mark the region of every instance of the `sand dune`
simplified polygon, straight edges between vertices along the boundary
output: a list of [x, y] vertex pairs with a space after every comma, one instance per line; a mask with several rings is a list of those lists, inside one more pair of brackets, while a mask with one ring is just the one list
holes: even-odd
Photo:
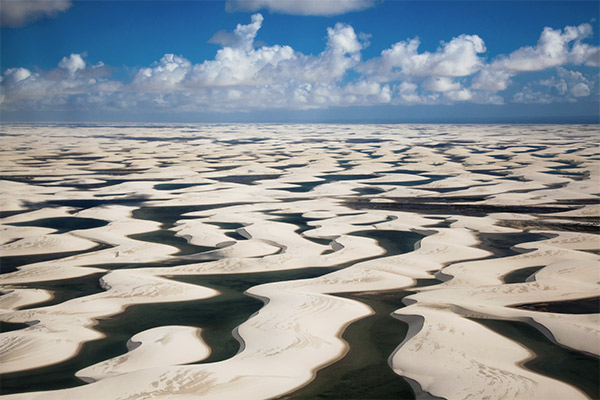
[[180, 326], [164, 326], [141, 332], [133, 336], [128, 343], [129, 353], [91, 366], [77, 372], [77, 376], [87, 381], [95, 381], [113, 376], [155, 367], [183, 364], [200, 361], [206, 358], [210, 353], [210, 348], [200, 339], [201, 330], [197, 328]]
[[[3, 149], [0, 233], [2, 264], [0, 307], [0, 359], [5, 399], [188, 399], [275, 398], [320, 383], [317, 372], [337, 365], [372, 334], [365, 331], [356, 343], [341, 338], [349, 325], [379, 313], [377, 307], [349, 298], [348, 293], [390, 303], [395, 310], [386, 323], [406, 322], [407, 334], [392, 338], [395, 351], [377, 356], [381, 365], [409, 382], [417, 397], [466, 398], [570, 399], [595, 397], [600, 340], [597, 298], [599, 294], [598, 180], [600, 169], [596, 146], [597, 127], [561, 126], [255, 125], [141, 126], [93, 126], [76, 128], [66, 137], [59, 125], [35, 127], [36, 141], [30, 141], [31, 129], [23, 125], [6, 126], [13, 136]], [[54, 367], [70, 380], [74, 374], [85, 382], [51, 385], [40, 377]], [[530, 361], [552, 355], [553, 350], [567, 352], [554, 362], [542, 358], [543, 369]], [[571, 361], [581, 358], [591, 368], [570, 373]], [[117, 331], [122, 318], [130, 318], [127, 333]], [[348, 370], [341, 374], [355, 380], [361, 372]], [[99, 350], [85, 359], [91, 342]], [[158, 321], [145, 326], [143, 318]], [[102, 330], [108, 320], [113, 330]], [[538, 350], [542, 341], [549, 351]], [[369, 398], [368, 385], [361, 396]]]
[[172, 281], [138, 272], [126, 271], [113, 271], [103, 277], [101, 283], [106, 291], [96, 294], [67, 301], [57, 305], [34, 309], [10, 312], [3, 315], [3, 321], [18, 323], [34, 322], [34, 324], [26, 329], [4, 333], [0, 337], [2, 373], [13, 372], [61, 362], [75, 355], [82, 343], [103, 337], [93, 329], [94, 319], [118, 313], [129, 305], [157, 302], [178, 301], [210, 297], [217, 294], [214, 290]]

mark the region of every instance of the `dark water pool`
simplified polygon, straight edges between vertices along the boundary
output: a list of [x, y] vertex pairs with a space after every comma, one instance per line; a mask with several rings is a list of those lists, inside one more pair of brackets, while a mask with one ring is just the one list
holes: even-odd
[[[214, 288], [222, 293], [218, 296], [208, 299], [181, 302], [132, 305], [120, 314], [107, 318], [99, 318], [95, 329], [105, 334], [105, 339], [84, 343], [78, 354], [71, 359], [53, 366], [2, 375], [1, 382], [3, 394], [31, 391], [60, 389], [81, 385], [84, 383], [74, 376], [75, 372], [92, 364], [123, 354], [127, 351], [126, 344], [130, 337], [144, 330], [164, 325], [184, 325], [204, 328], [203, 337], [212, 350], [212, 355], [202, 363], [219, 361], [232, 357], [239, 349], [239, 344], [232, 334], [233, 330], [261, 308], [263, 303], [257, 299], [244, 295], [244, 291], [251, 287], [259, 284], [316, 277], [367, 259], [355, 260], [333, 268], [306, 268], [295, 270], [245, 274], [198, 276], [177, 276], [170, 279]], [[365, 230], [353, 233], [353, 235], [374, 238], [386, 251], [386, 256], [413, 250], [416, 241], [424, 236], [411, 232]], [[385, 308], [384, 315], [401, 306], [399, 297], [389, 304], [389, 312]], [[400, 323], [390, 317], [388, 323], [397, 326], [390, 329], [398, 329]], [[86, 285], [97, 285], [97, 280], [90, 278]], [[53, 290], [59, 290], [58, 283], [54, 282]], [[392, 339], [397, 344], [403, 339]], [[70, 287], [71, 294], [76, 287]], [[291, 218], [299, 218], [296, 214]], [[90, 287], [92, 291], [99, 289]]]

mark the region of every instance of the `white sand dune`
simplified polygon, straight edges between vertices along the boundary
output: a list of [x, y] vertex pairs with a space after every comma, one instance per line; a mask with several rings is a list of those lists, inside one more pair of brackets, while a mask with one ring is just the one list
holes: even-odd
[[70, 234], [62, 234], [60, 235], [45, 235], [31, 236], [11, 242], [11, 243], [0, 246], [0, 252], [5, 256], [16, 256], [51, 253], [56, 253], [87, 250], [96, 246], [96, 243]]
[[0, 237], [1, 245], [5, 246], [11, 242], [19, 240], [23, 240], [26, 238], [31, 238], [40, 237], [55, 232], [55, 230], [49, 228], [33, 227], [12, 226], [6, 225], [2, 225], [0, 228]]
[[204, 359], [210, 355], [210, 349], [201, 339], [201, 329], [192, 327], [178, 326], [163, 326], [141, 332], [131, 337], [128, 343], [129, 352], [124, 355], [107, 360], [78, 371], [76, 376], [87, 381], [95, 381], [109, 377], [150, 368], [183, 364], [200, 361]]
[[[415, 292], [404, 299], [392, 316], [408, 323], [409, 331], [386, 361], [396, 374], [406, 377], [419, 396], [429, 394], [445, 398], [573, 399], [590, 397], [572, 384], [533, 371], [524, 363], [535, 356], [524, 341], [513, 340], [477, 321], [496, 320], [527, 324], [558, 346], [591, 355], [600, 355], [599, 314], [536, 308], [536, 303], [550, 304], [599, 297], [598, 179], [600, 171], [594, 126], [537, 126], [287, 125], [242, 125], [198, 125], [194, 132], [186, 124], [169, 127], [111, 127], [101, 125], [75, 129], [66, 137], [59, 126], [6, 126], [12, 135], [0, 158], [3, 177], [0, 207], [9, 213], [0, 220], [0, 254], [5, 257], [76, 251], [82, 253], [44, 262], [31, 262], [0, 276], [0, 321], [25, 324], [29, 327], [0, 333], [1, 373], [24, 371], [54, 365], [73, 357], [86, 358], [81, 346], [104, 335], [94, 327], [99, 318], [117, 318], [129, 306], [164, 303], [206, 299], [218, 295], [215, 290], [165, 278], [186, 275], [227, 275], [321, 268], [318, 277], [258, 284], [245, 293], [264, 302], [262, 309], [239, 324], [231, 334], [241, 343], [239, 353], [222, 361], [190, 365], [207, 358], [211, 350], [201, 338], [200, 326], [159, 326], [131, 336], [127, 353], [89, 365], [75, 373], [89, 384], [69, 389], [29, 392], [25, 386], [6, 399], [264, 399], [290, 393], [314, 380], [317, 371], [340, 360], [349, 350], [341, 336], [348, 325], [375, 312], [366, 304], [334, 295], [338, 293]], [[44, 307], [35, 307], [58, 293], [35, 285], [60, 286], [64, 279], [85, 277], [97, 273], [103, 288]], [[10, 225], [55, 217], [93, 218], [109, 222], [104, 226], [61, 233], [47, 228]], [[402, 240], [402, 233], [419, 233], [424, 237], [405, 253], [392, 255], [374, 238], [356, 235], [367, 230]], [[180, 257], [175, 246], [148, 241], [142, 236], [163, 229], [192, 245], [214, 249]], [[179, 207], [167, 227], [137, 209], [143, 207]], [[537, 241], [518, 240], [510, 253], [501, 240], [526, 232], [540, 235]], [[177, 188], [168, 184], [201, 184]]]
[[[395, 315], [401, 319], [406, 315], [411, 325], [419, 323], [418, 332], [402, 344], [391, 360], [395, 372], [408, 377], [419, 383], [421, 390], [436, 396], [443, 396], [449, 398], [504, 398], [527, 399], [535, 398], [544, 399], [567, 399], [586, 398], [581, 392], [558, 381], [525, 370], [518, 365], [531, 358], [531, 352], [512, 341], [504, 338], [475, 322], [468, 320], [441, 306], [429, 305], [414, 305], [398, 311]], [[419, 315], [419, 320], [414, 319], [413, 315]], [[419, 362], [413, 363], [416, 358]]]
[[66, 234], [27, 238], [5, 245], [9, 250], [2, 249], [2, 255], [23, 254], [27, 248], [29, 254], [48, 253], [68, 251], [80, 251], [92, 249], [99, 243], [107, 244], [109, 248], [50, 261], [24, 265], [17, 271], [0, 276], [0, 283], [11, 284], [26, 282], [66, 279], [103, 271], [97, 268], [88, 268], [84, 266], [111, 263], [137, 263], [161, 260], [178, 251], [175, 247], [135, 240], [127, 237], [134, 234], [150, 232], [159, 229], [160, 224], [156, 222], [133, 219], [129, 216], [134, 207], [113, 206], [89, 209], [77, 214], [82, 217], [112, 219], [108, 225], [97, 228], [76, 231]]
[[6, 285], [3, 290], [0, 299], [0, 309], [3, 313], [6, 312], [13, 311], [19, 308], [32, 305], [43, 302], [52, 298], [53, 296], [51, 292], [41, 289], [25, 289], [17, 287], [13, 287]]
[[223, 230], [216, 226], [208, 224], [198, 220], [193, 219], [191, 220], [181, 220], [172, 230], [176, 231], [176, 235], [187, 239], [189, 243], [200, 246], [215, 247], [222, 243], [231, 242], [231, 238], [227, 236]]
[[129, 305], [147, 303], [180, 301], [212, 297], [218, 293], [214, 290], [194, 285], [182, 283], [148, 275], [142, 272], [130, 271], [113, 271], [103, 277], [101, 283], [106, 291], [88, 296], [74, 299], [52, 306], [9, 312], [2, 315], [2, 321], [23, 323], [37, 321], [34, 325], [22, 330], [3, 333], [0, 337], [0, 361], [3, 373], [13, 372], [58, 363], [76, 355], [81, 344], [88, 341], [102, 338], [101, 334], [93, 329], [94, 319], [117, 314]]
[[[521, 321], [532, 325], [561, 345], [596, 355], [600, 354], [598, 320], [597, 315], [565, 315], [516, 309], [510, 305], [549, 301], [572, 300], [598, 296], [597, 269], [600, 256], [572, 249], [597, 249], [597, 235], [560, 232], [555, 237], [543, 241], [520, 244], [521, 248], [533, 251], [513, 256], [486, 260], [455, 263], [443, 269], [443, 273], [454, 277], [442, 285], [422, 289], [421, 293], [409, 297], [409, 302], [417, 302], [396, 312], [397, 316], [420, 328], [416, 335], [407, 339], [394, 355], [392, 364], [397, 372], [418, 382], [422, 390], [437, 396], [464, 397], [477, 391], [477, 396], [528, 398], [585, 398], [584, 393], [578, 393], [571, 387], [527, 371], [519, 366], [527, 358], [527, 352], [510, 356], [510, 351], [515, 351], [518, 346], [505, 343], [506, 339], [464, 318], [469, 317]], [[515, 270], [533, 266], [544, 266], [530, 283], [503, 284], [502, 277]], [[458, 335], [479, 338], [463, 347], [460, 340], [454, 340]], [[458, 362], [464, 362], [462, 367], [448, 368]], [[418, 363], [406, 363], [416, 357], [422, 361]], [[472, 380], [476, 375], [478, 383], [475, 387]], [[490, 354], [497, 349], [503, 354]], [[503, 358], [507, 363], [500, 367]], [[476, 328], [478, 333], [468, 333]], [[488, 360], [493, 360], [493, 368]], [[523, 382], [519, 386], [514, 381]]]

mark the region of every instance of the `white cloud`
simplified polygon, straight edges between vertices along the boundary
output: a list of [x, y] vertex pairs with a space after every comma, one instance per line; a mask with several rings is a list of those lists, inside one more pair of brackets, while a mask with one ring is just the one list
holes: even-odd
[[361, 80], [362, 81], [354, 82], [349, 84], [345, 87], [345, 91], [350, 94], [363, 95], [375, 95], [380, 93], [381, 89], [381, 85], [377, 82], [372, 82]]
[[563, 95], [567, 93], [568, 87], [568, 86], [564, 79], [557, 80], [556, 77], [553, 77], [549, 79], [539, 80], [538, 84], [555, 90], [558, 95]]
[[184, 79], [191, 69], [191, 62], [185, 58], [171, 54], [166, 54], [161, 59], [154, 67], [140, 69], [133, 79], [132, 86], [140, 91], [153, 92], [165, 92], [177, 90], [178, 86]]
[[392, 98], [392, 103], [398, 105], [433, 104], [439, 104], [442, 100], [439, 93], [430, 93], [424, 94], [419, 91], [419, 86], [415, 83], [404, 81], [394, 86]]
[[580, 42], [592, 34], [592, 27], [588, 24], [582, 24], [576, 27], [568, 26], [561, 30], [557, 30], [547, 27], [543, 30], [536, 46], [523, 47], [506, 56], [499, 57], [491, 64], [490, 68], [504, 71], [515, 72], [537, 71], [570, 63], [578, 65], [584, 64], [589, 65], [598, 65], [599, 52], [598, 48]]
[[208, 41], [209, 43], [218, 44], [224, 47], [241, 48], [248, 49], [252, 47], [254, 43], [254, 40], [258, 31], [262, 27], [263, 17], [261, 14], [255, 14], [251, 16], [251, 23], [247, 25], [238, 24], [234, 32], [229, 32], [225, 30], [218, 30]]
[[355, 53], [361, 50], [362, 48], [352, 27], [341, 23], [337, 23], [334, 28], [327, 28], [328, 36], [327, 46], [332, 50], [341, 54], [348, 53]]
[[5, 71], [2, 81], [3, 103], [9, 103], [15, 100], [28, 99], [38, 99], [44, 97], [47, 93], [48, 82], [40, 78], [39, 74], [33, 73], [27, 69], [23, 68], [13, 68]]
[[362, 80], [350, 83], [343, 88], [343, 92], [347, 100], [352, 104], [362, 103], [366, 104], [389, 103], [392, 99], [392, 91], [389, 85], [382, 85], [377, 82]]
[[253, 46], [253, 42], [259, 29], [261, 28], [263, 20], [263, 16], [260, 14], [255, 14], [251, 16], [251, 23], [247, 25], [238, 24], [234, 32], [234, 35], [236, 39], [231, 46], [235, 48], [240, 48], [247, 51], [251, 50]]
[[256, 14], [251, 17], [251, 23], [247, 25], [238, 24], [229, 43], [218, 51], [214, 60], [208, 60], [191, 68], [185, 82], [186, 86], [199, 88], [206, 87], [265, 84], [275, 81], [273, 74], [277, 72], [277, 68], [283, 68], [283, 61], [296, 59], [298, 57], [290, 46], [265, 46], [255, 49], [254, 42], [256, 35], [262, 24], [263, 18], [261, 14]]
[[453, 90], [445, 92], [444, 95], [446, 98], [452, 101], [466, 101], [471, 100], [473, 96], [470, 90], [466, 89], [462, 89], [460, 90]]
[[485, 68], [478, 73], [472, 80], [472, 88], [480, 90], [491, 91], [501, 91], [506, 89], [511, 82], [511, 77], [515, 75], [503, 70], [494, 70], [489, 68]]
[[593, 81], [586, 78], [581, 72], [568, 70], [559, 66], [556, 76], [537, 82], [538, 85], [546, 87], [549, 94], [554, 96], [553, 100], [558, 101], [563, 100], [572, 101], [577, 97], [585, 97], [591, 95], [591, 89], [594, 85]]
[[56, 69], [45, 72], [33, 72], [24, 68], [14, 68], [6, 70], [2, 77], [2, 99], [3, 107], [16, 107], [19, 102], [25, 102], [27, 107], [36, 108], [50, 108], [66, 104], [72, 96], [92, 97], [99, 93], [113, 93], [123, 89], [124, 85], [122, 83], [105, 79], [107, 71], [102, 62], [87, 68], [82, 55], [74, 53], [68, 57], [64, 57], [58, 64]]
[[454, 90], [458, 90], [461, 88], [461, 84], [457, 82], [454, 82], [451, 78], [447, 77], [431, 77], [424, 82], [422, 86], [426, 89], [431, 91], [440, 92], [446, 92]]
[[360, 69], [363, 73], [375, 76], [382, 81], [394, 80], [402, 76], [424, 76], [457, 77], [470, 75], [478, 71], [483, 64], [483, 60], [477, 55], [486, 51], [484, 41], [477, 35], [463, 35], [453, 38], [449, 43], [442, 43], [441, 47], [435, 52], [417, 52], [421, 41], [414, 39], [395, 43], [391, 48], [382, 51], [380, 57], [369, 61]]
[[6, 92], [5, 103], [15, 105], [17, 101], [61, 98], [61, 105], [70, 97], [77, 105], [83, 106], [88, 98], [88, 105], [106, 104], [127, 107], [165, 108], [187, 110], [241, 110], [291, 107], [303, 109], [333, 105], [378, 103], [390, 101], [390, 88], [375, 82], [359, 82], [347, 87], [339, 84], [345, 73], [359, 62], [362, 45], [352, 27], [339, 23], [327, 30], [327, 42], [324, 50], [315, 56], [298, 53], [288, 46], [255, 46], [255, 39], [263, 21], [261, 14], [255, 14], [248, 25], [239, 24], [231, 35], [233, 40], [218, 51], [214, 59], [195, 65], [183, 56], [168, 53], [151, 66], [139, 69], [128, 85], [104, 79], [102, 73], [107, 69], [102, 63], [92, 66], [87, 66], [81, 54], [72, 54], [59, 62], [57, 69], [35, 75], [24, 69], [6, 70], [1, 88]]
[[361, 59], [360, 51], [362, 47], [352, 27], [348, 25], [337, 23], [334, 27], [327, 29], [328, 37], [326, 49], [317, 57], [313, 57], [305, 56], [301, 57], [298, 64], [290, 67], [289, 62], [285, 65], [292, 74], [287, 75], [290, 78], [294, 78], [312, 82], [328, 82], [341, 79], [349, 69], [357, 65]]
[[517, 93], [513, 97], [513, 101], [516, 103], [530, 104], [534, 103], [541, 104], [551, 104], [554, 100], [550, 94], [540, 91], [533, 90], [531, 87], [525, 87], [523, 90]]
[[579, 97], [586, 97], [591, 95], [591, 91], [594, 86], [594, 81], [585, 77], [581, 72], [569, 70], [562, 68], [557, 68], [557, 74], [560, 79], [560, 83], [563, 83], [565, 89], [563, 93], [569, 101], [572, 101]]
[[5, 78], [9, 83], [11, 80], [17, 83], [26, 79], [30, 77], [33, 74], [28, 69], [22, 68], [15, 68], [11, 69], [8, 69], [5, 73], [3, 80], [4, 81]]
[[352, 27], [339, 23], [327, 30], [328, 38], [325, 50], [317, 56], [308, 56], [294, 51], [291, 47], [278, 45], [255, 48], [254, 40], [263, 20], [261, 14], [254, 14], [250, 25], [238, 25], [233, 34], [234, 39], [231, 44], [218, 50], [214, 60], [209, 60], [195, 66], [182, 57], [167, 55], [154, 67], [141, 69], [134, 79], [136, 90], [144, 91], [182, 90], [188, 88], [199, 88], [266, 85], [290, 81], [315, 83], [316, 82], [331, 82], [341, 79], [347, 71], [359, 62], [362, 46]]
[[68, 58], [63, 56], [63, 59], [59, 62], [58, 67], [65, 69], [71, 74], [75, 74], [79, 70], [83, 70], [86, 65], [81, 54], [71, 54]]
[[376, 5], [376, 0], [278, 0], [226, 0], [226, 10], [229, 12], [243, 11], [250, 12], [258, 11], [264, 9], [274, 13], [297, 15], [332, 16], [365, 9]]
[[[545, 70], [552, 67], [558, 67], [569, 64], [595, 66], [600, 65], [600, 48], [581, 42], [592, 35], [591, 24], [582, 24], [578, 26], [567, 26], [563, 30], [546, 27], [541, 34], [536, 46], [528, 46], [520, 48], [509, 54], [499, 56], [491, 63], [485, 66], [472, 81], [472, 88], [487, 91], [501, 91], [506, 89], [511, 82], [511, 78], [520, 73]], [[515, 96], [515, 102], [538, 102], [547, 103], [553, 101], [550, 94], [527, 88]], [[551, 85], [563, 95], [566, 91], [566, 83], [564, 81]], [[582, 94], [586, 92], [581, 85], [578, 94]]]
[[568, 70], [559, 66], [556, 70], [556, 75], [551, 76], [550, 78], [528, 83], [522, 90], [515, 94], [514, 98], [516, 102], [527, 103], [534, 103], [539, 102], [543, 103], [562, 102], [576, 102], [577, 98], [590, 96], [593, 88], [597, 85], [595, 81], [584, 76], [581, 72], [577, 71]]
[[570, 93], [575, 97], [582, 97], [589, 96], [591, 92], [591, 90], [588, 84], [581, 82], [579, 83], [578, 83], [570, 89]]
[[579, 65], [583, 64], [587, 66], [600, 66], [600, 47], [582, 43], [576, 42], [572, 47], [569, 55], [572, 64]]
[[20, 27], [44, 17], [56, 17], [60, 12], [64, 12], [72, 6], [71, 0], [0, 0], [0, 25], [4, 27]]
[[369, 35], [357, 34], [351, 25], [335, 23], [324, 32], [325, 46], [319, 54], [304, 54], [286, 45], [260, 45], [256, 38], [264, 21], [262, 15], [254, 14], [248, 24], [239, 24], [232, 32], [220, 31], [210, 40], [221, 45], [214, 58], [194, 65], [185, 55], [167, 54], [153, 64], [138, 69], [129, 83], [108, 79], [110, 68], [101, 63], [86, 62], [87, 55], [74, 53], [62, 58], [55, 69], [45, 72], [37, 69], [13, 68], [6, 70], [0, 80], [2, 109], [64, 109], [68, 107], [127, 111], [132, 110], [176, 112], [273, 110], [278, 109], [322, 109], [333, 106], [408, 105], [453, 104], [459, 102], [490, 104], [504, 104], [504, 99], [497, 93], [514, 84], [516, 92], [511, 101], [545, 103], [586, 99], [598, 93], [598, 77], [589, 77], [578, 71], [555, 66], [554, 74], [545, 73], [544, 79], [517, 77], [527, 71], [515, 69], [533, 62], [531, 57], [583, 64], [593, 63], [598, 48], [582, 43], [591, 34], [585, 25], [561, 30], [545, 29], [536, 47], [525, 47], [487, 63], [481, 54], [487, 50], [483, 41], [478, 35], [459, 35], [432, 52], [418, 52], [420, 42], [415, 39], [395, 43], [376, 58], [363, 62], [361, 52], [368, 44]]

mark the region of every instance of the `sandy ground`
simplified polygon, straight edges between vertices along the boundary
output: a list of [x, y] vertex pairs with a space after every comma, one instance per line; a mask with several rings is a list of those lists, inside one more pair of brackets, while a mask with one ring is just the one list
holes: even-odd
[[[104, 337], [94, 327], [99, 319], [117, 317], [130, 306], [216, 298], [222, 293], [212, 288], [168, 279], [183, 275], [208, 276], [286, 271], [315, 267], [323, 271], [318, 277], [258, 284], [247, 289], [246, 294], [263, 302], [262, 308], [235, 328], [233, 334], [241, 344], [238, 354], [219, 362], [203, 362], [213, 351], [202, 337], [202, 326], [168, 325], [141, 331], [129, 338], [127, 353], [83, 368], [75, 374], [89, 384], [68, 389], [7, 395], [7, 399], [104, 399], [271, 398], [290, 392], [313, 381], [316, 371], [344, 357], [349, 345], [340, 337], [349, 324], [374, 313], [367, 305], [334, 294], [352, 292], [413, 291], [391, 316], [409, 324], [407, 337], [397, 337], [398, 348], [388, 357], [389, 368], [409, 381], [418, 397], [469, 398], [573, 399], [589, 397], [579, 387], [531, 370], [524, 362], [536, 356], [528, 347], [477, 322], [482, 319], [523, 322], [536, 329], [557, 345], [595, 357], [600, 356], [600, 314], [579, 312], [576, 305], [559, 312], [521, 305], [573, 301], [599, 296], [599, 208], [600, 160], [597, 150], [597, 126], [222, 125], [112, 127], [103, 125], [66, 129], [58, 125], [30, 127], [16, 125], [3, 127], [11, 136], [2, 137], [0, 209], [0, 254], [16, 266], [1, 275], [0, 320], [29, 326], [0, 333], [0, 367], [5, 375], [59, 364], [77, 355], [84, 343]], [[81, 279], [93, 274], [100, 276], [98, 290], [45, 306], [45, 302], [58, 296], [63, 281]], [[51, 226], [65, 217], [106, 221], [104, 226], [58, 229]], [[396, 252], [403, 233], [423, 236], [415, 244]], [[513, 276], [526, 268], [536, 269], [516, 280]], [[395, 239], [380, 243], [374, 233]]]

